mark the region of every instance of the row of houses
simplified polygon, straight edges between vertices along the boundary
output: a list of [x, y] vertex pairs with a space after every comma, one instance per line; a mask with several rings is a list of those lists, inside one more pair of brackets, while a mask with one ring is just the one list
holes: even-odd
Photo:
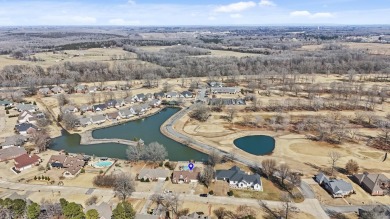
[[58, 94], [63, 93], [64, 93], [64, 89], [61, 87], [59, 86], [55, 86], [51, 88], [47, 87], [45, 87], [38, 89], [38, 93], [42, 95]]
[[[351, 180], [357, 184], [362, 188], [368, 193], [373, 196], [381, 196], [386, 195], [388, 190], [390, 187], [390, 180], [383, 174], [371, 174], [366, 172], [361, 174], [355, 174], [350, 177]], [[351, 184], [341, 179], [329, 179], [325, 174], [321, 172], [315, 176], [315, 181], [325, 188], [332, 196], [334, 198], [342, 197], [347, 196], [355, 192]]]
[[[251, 189], [257, 191], [263, 191], [262, 181], [259, 174], [254, 174], [246, 173], [236, 166], [235, 166], [227, 170], [216, 170], [215, 180], [220, 180], [228, 182], [231, 188], [244, 189]], [[192, 183], [198, 182], [200, 176], [201, 170], [199, 167], [195, 167], [193, 170], [185, 169], [173, 171], [171, 180], [173, 184]], [[139, 180], [144, 179], [144, 180], [149, 179], [150, 181], [159, 180], [165, 180], [170, 175], [170, 171], [165, 169], [142, 169], [137, 177]]]

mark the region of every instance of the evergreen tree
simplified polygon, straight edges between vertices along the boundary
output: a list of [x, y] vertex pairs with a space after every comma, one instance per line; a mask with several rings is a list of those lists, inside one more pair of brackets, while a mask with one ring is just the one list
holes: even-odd
[[112, 219], [134, 219], [136, 214], [131, 204], [125, 201], [124, 201], [120, 203], [119, 203], [115, 209], [113, 210]]

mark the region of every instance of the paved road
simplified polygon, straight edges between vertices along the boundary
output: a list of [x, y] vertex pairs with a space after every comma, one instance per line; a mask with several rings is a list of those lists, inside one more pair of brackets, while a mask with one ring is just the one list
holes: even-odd
[[[242, 156], [235, 154], [231, 154], [229, 153], [203, 143], [195, 140], [192, 138], [182, 134], [178, 132], [174, 129], [174, 124], [181, 118], [194, 108], [197, 104], [194, 104], [189, 107], [185, 108], [174, 115], [168, 120], [165, 126], [161, 127], [164, 131], [170, 135], [167, 137], [173, 136], [179, 139], [184, 142], [191, 142], [193, 146], [197, 147], [201, 151], [206, 151], [210, 152], [216, 150], [222, 155], [228, 156], [235, 160], [248, 166], [255, 166], [257, 165], [261, 167], [261, 163], [257, 163], [253, 162]], [[306, 182], [302, 181], [301, 186], [301, 191], [305, 198], [315, 198], [315, 195], [310, 186]]]
[[160, 194], [162, 189], [165, 182], [166, 181], [158, 181], [158, 182], [155, 186], [153, 190], [153, 193], [150, 193], [148, 197], [147, 196], [147, 200], [144, 205], [141, 211], [142, 214], [147, 214], [147, 211], [150, 207], [153, 202], [152, 202], [151, 198], [153, 194]]

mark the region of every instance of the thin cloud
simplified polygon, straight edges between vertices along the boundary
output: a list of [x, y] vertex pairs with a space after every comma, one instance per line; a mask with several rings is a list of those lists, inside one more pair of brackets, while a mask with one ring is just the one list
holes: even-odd
[[294, 11], [290, 13], [290, 16], [297, 17], [301, 17], [318, 18], [329, 18], [333, 17], [333, 14], [328, 12], [311, 13], [311, 12], [305, 10], [303, 11]]
[[109, 24], [114, 25], [139, 25], [140, 23], [140, 21], [136, 20], [132, 21], [134, 20], [126, 20], [119, 18], [114, 18], [116, 19], [111, 19], [109, 20]]
[[243, 16], [240, 14], [231, 14], [230, 17], [236, 19], [240, 18]]
[[224, 13], [240, 12], [246, 10], [250, 8], [256, 7], [257, 4], [256, 3], [252, 1], [247, 1], [249, 2], [241, 2], [233, 3], [228, 5], [224, 5], [220, 6], [214, 10], [215, 12]]
[[276, 6], [276, 5], [273, 1], [269, 0], [261, 0], [259, 4], [261, 6], [265, 7], [269, 7]]
[[131, 5], [136, 5], [136, 1], [132, 0], [128, 0], [128, 4]]

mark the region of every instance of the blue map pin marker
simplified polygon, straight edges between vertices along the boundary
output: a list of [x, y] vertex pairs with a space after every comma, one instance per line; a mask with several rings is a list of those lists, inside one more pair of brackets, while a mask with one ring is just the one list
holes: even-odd
[[193, 163], [189, 163], [188, 166], [188, 168], [192, 171], [194, 167], [194, 164]]

